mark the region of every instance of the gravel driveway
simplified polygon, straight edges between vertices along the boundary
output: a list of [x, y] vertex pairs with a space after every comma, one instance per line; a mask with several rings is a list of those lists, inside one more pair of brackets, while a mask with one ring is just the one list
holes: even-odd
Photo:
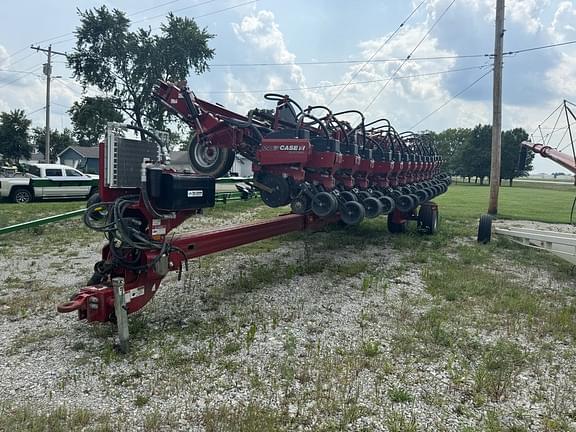
[[[408, 235], [409, 246], [378, 228], [371, 234], [369, 228], [294, 235], [195, 260], [181, 282], [170, 274], [151, 303], [130, 318], [132, 342], [130, 354], [122, 356], [114, 349], [115, 335], [112, 325], [89, 325], [55, 312], [55, 305], [84, 284], [98, 255], [103, 241], [77, 241], [72, 234], [52, 244], [54, 253], [42, 254], [27, 244], [0, 246], [0, 430], [160, 430], [205, 431], [313, 430], [394, 431], [437, 430], [576, 430], [574, 315], [576, 308], [573, 275], [557, 261], [504, 243], [487, 252], [475, 243], [472, 236], [461, 236], [440, 244], [414, 233]], [[498, 301], [474, 293], [462, 298], [469, 284], [485, 279], [470, 277], [475, 272], [491, 281], [509, 281], [529, 295], [503, 297]], [[249, 212], [234, 219], [203, 216], [190, 222], [182, 230], [248, 220], [255, 214]], [[439, 289], [449, 282], [458, 288], [454, 298]], [[63, 224], [62, 231], [83, 230], [76, 221]], [[543, 261], [539, 267], [529, 265], [534, 256]], [[449, 275], [450, 265], [462, 272], [460, 276]], [[523, 304], [533, 298], [536, 304]]]

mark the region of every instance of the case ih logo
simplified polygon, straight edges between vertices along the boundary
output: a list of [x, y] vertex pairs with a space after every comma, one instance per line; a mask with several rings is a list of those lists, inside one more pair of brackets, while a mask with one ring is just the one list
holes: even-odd
[[303, 145], [268, 145], [262, 147], [262, 150], [265, 151], [305, 151], [307, 146]]
[[280, 145], [279, 148], [279, 150], [284, 151], [303, 151], [307, 148], [303, 145]]

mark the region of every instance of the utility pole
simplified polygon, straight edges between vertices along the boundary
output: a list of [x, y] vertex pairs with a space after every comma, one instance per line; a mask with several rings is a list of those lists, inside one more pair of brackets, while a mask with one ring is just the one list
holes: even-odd
[[503, 54], [504, 25], [505, 9], [505, 0], [497, 0], [496, 12], [495, 35], [494, 65], [493, 80], [493, 112], [492, 135], [491, 158], [490, 189], [490, 195], [488, 213], [492, 215], [496, 215], [498, 210], [498, 198], [500, 183], [501, 151], [502, 104], [502, 76]]
[[66, 56], [66, 54], [52, 50], [51, 45], [49, 45], [48, 49], [44, 49], [37, 46], [38, 47], [31, 46], [31, 49], [35, 49], [37, 51], [47, 52], [47, 62], [43, 66], [43, 72], [46, 76], [46, 104], [45, 108], [46, 112], [45, 141], [45, 151], [44, 158], [46, 162], [50, 162], [50, 90], [52, 67], [51, 62], [52, 54]]

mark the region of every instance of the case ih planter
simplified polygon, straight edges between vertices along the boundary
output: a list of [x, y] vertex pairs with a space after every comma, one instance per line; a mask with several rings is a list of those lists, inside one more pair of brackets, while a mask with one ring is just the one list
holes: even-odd
[[[189, 148], [190, 161], [196, 172], [218, 177], [225, 175], [233, 163], [235, 154], [239, 153], [251, 161], [255, 177], [255, 186], [260, 189], [263, 201], [272, 208], [290, 204], [293, 212], [299, 214], [313, 213], [321, 217], [337, 214], [345, 224], [358, 224], [366, 217], [371, 218], [395, 212], [409, 213], [425, 202], [446, 191], [450, 181], [448, 177], [439, 173], [442, 161], [429, 137], [408, 132], [399, 135], [386, 119], [380, 119], [367, 123], [362, 112], [352, 110], [334, 113], [326, 106], [312, 106], [304, 109], [287, 95], [265, 94], [266, 99], [276, 101], [275, 112], [256, 109], [244, 116], [197, 98], [182, 82], [177, 85], [160, 81], [154, 90], [154, 95], [167, 109], [176, 114], [192, 128], [195, 134]], [[400, 214], [388, 219], [395, 223], [403, 219]], [[357, 120], [357, 125], [352, 126], [349, 119], [353, 115]]]
[[[183, 84], [159, 82], [153, 94], [163, 105], [183, 119], [194, 130], [194, 138], [189, 148], [190, 162], [197, 174], [177, 172], [169, 167], [169, 156], [163, 143], [157, 135], [134, 127], [116, 124], [109, 125], [105, 142], [100, 145], [100, 180], [98, 197], [90, 202], [84, 220], [90, 228], [103, 232], [108, 240], [88, 285], [67, 302], [57, 306], [61, 313], [77, 311], [80, 319], [117, 322], [121, 349], [126, 352], [128, 345], [127, 315], [140, 309], [153, 297], [168, 271], [183, 271], [189, 259], [220, 251], [289, 232], [318, 229], [339, 221], [350, 225], [360, 223], [363, 219], [386, 215], [390, 232], [403, 232], [409, 220], [416, 220], [421, 231], [433, 233], [437, 230], [438, 209], [431, 199], [447, 190], [450, 179], [439, 172], [442, 161], [429, 137], [412, 133], [398, 134], [386, 119], [366, 123], [363, 114], [358, 111], [331, 112], [327, 107], [316, 106], [303, 109], [286, 95], [266, 94], [266, 98], [277, 102], [275, 112], [254, 110], [246, 117], [196, 98]], [[169, 233], [189, 217], [214, 204], [214, 178], [227, 174], [237, 152], [252, 161], [255, 187], [259, 189], [263, 201], [270, 207], [291, 206], [292, 213], [269, 220], [220, 229], [175, 236]], [[123, 137], [126, 128], [134, 129], [153, 138], [151, 142], [130, 140]], [[349, 120], [352, 115], [359, 123], [353, 127]]]

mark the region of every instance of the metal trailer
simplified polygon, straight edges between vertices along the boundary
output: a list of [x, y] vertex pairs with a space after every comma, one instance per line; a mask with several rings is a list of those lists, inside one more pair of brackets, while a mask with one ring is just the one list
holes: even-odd
[[477, 241], [481, 243], [487, 243], [491, 240], [492, 234], [500, 235], [506, 237], [519, 244], [541, 250], [547, 251], [575, 265], [576, 265], [576, 234], [549, 231], [518, 227], [506, 228], [492, 226], [492, 217], [489, 215], [483, 215], [480, 219]]

